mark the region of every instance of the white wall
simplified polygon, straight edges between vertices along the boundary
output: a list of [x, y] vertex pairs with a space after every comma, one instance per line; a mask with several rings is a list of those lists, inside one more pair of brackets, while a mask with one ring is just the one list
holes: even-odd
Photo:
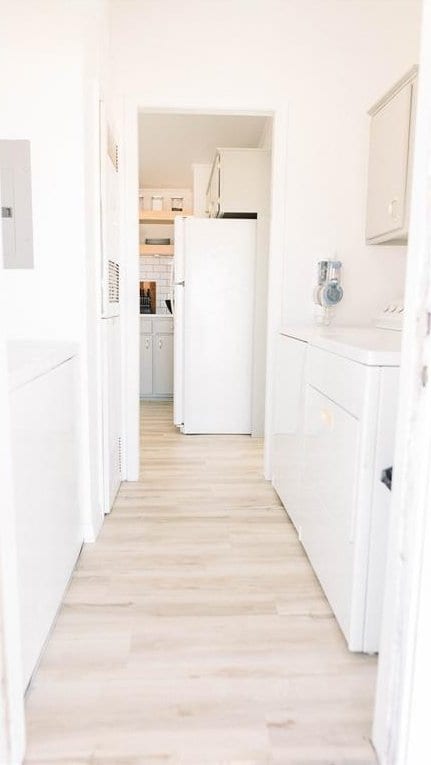
[[[191, 0], [186, 4], [170, 4], [168, 25], [165, 6], [156, 0], [113, 0], [111, 7], [112, 48], [117, 90], [135, 99], [141, 107], [177, 108], [203, 110], [269, 111], [289, 105], [287, 230], [284, 257], [283, 319], [304, 322], [312, 318], [311, 292], [316, 260], [336, 254], [344, 262], [345, 299], [339, 310], [339, 322], [369, 322], [383, 303], [402, 290], [405, 261], [405, 247], [371, 247], [364, 245], [364, 237], [369, 118], [366, 109], [417, 60], [420, 7], [419, 0], [273, 0]], [[142, 77], [142, 73], [151, 71], [151, 77]]]
[[101, 524], [94, 420], [97, 410], [97, 389], [94, 365], [96, 338], [94, 316], [96, 297], [94, 270], [98, 211], [95, 199], [94, 159], [97, 148], [94, 141], [94, 122], [103, 53], [106, 8], [104, 0], [15, 0], [2, 10], [0, 30], [0, 63], [3, 74], [0, 80], [0, 135], [4, 138], [23, 138], [31, 140], [34, 235], [34, 270], [5, 272], [7, 302], [8, 336], [77, 342], [81, 358], [83, 497], [87, 537], [91, 538]]

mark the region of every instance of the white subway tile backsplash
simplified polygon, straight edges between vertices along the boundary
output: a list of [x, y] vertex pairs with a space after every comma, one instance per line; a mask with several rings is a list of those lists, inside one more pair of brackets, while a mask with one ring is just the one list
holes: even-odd
[[157, 257], [145, 255], [140, 257], [140, 281], [156, 281], [156, 309], [157, 313], [168, 313], [165, 300], [172, 297], [171, 281], [172, 265], [172, 256], [161, 256]]

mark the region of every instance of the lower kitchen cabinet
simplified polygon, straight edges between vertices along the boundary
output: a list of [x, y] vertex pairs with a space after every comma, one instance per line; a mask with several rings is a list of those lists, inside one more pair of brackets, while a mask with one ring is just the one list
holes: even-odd
[[153, 395], [159, 397], [171, 397], [173, 394], [173, 333], [167, 334], [158, 334], [154, 336], [155, 344], [153, 350]]
[[140, 347], [140, 396], [147, 399], [156, 398], [171, 398], [173, 394], [173, 319], [169, 317], [159, 317], [151, 318], [141, 316]]
[[141, 333], [140, 338], [140, 397], [151, 397], [153, 393], [153, 338], [151, 334], [147, 334]]

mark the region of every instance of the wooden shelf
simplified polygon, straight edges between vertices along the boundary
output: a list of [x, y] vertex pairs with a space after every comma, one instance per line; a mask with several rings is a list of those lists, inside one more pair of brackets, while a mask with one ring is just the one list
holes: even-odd
[[192, 215], [192, 211], [181, 211], [181, 212], [161, 210], [162, 211], [148, 210], [140, 210], [139, 215], [139, 223], [172, 224], [177, 216], [188, 216]]
[[174, 256], [174, 244], [166, 245], [160, 245], [140, 244], [140, 255], [163, 255]]

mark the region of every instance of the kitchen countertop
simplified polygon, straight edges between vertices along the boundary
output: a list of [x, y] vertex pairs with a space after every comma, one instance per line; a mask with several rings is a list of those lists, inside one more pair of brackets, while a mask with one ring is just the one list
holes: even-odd
[[30, 340], [17, 340], [8, 342], [7, 349], [9, 380], [9, 390], [15, 390], [20, 387], [43, 375], [77, 355], [77, 346], [71, 343], [34, 341]]
[[323, 327], [308, 325], [300, 326], [288, 325], [281, 328], [280, 333], [306, 342], [315, 347], [320, 348], [349, 359], [370, 366], [392, 366], [396, 367], [400, 366], [401, 350], [401, 332], [387, 329], [377, 329], [372, 326], [356, 327], [337, 326]]
[[144, 314], [140, 313], [140, 318], [150, 319], [155, 318], [169, 318], [173, 319], [173, 315], [169, 313]]

